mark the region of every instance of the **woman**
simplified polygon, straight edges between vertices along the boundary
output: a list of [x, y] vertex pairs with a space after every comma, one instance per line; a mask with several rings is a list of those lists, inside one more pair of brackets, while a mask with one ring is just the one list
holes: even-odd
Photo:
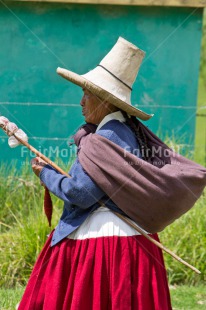
[[[115, 215], [113, 211], [124, 214], [95, 182], [82, 167], [78, 157], [69, 172], [71, 178], [62, 175], [38, 158], [32, 160], [32, 169], [51, 192], [64, 201], [64, 209], [58, 225], [47, 241], [35, 265], [19, 307], [20, 310], [32, 309], [41, 310], [75, 310], [80, 309], [93, 310], [135, 310], [162, 310], [171, 309], [170, 299], [165, 269], [161, 250]], [[87, 125], [80, 128], [74, 138], [77, 145], [80, 149], [82, 136], [91, 132], [108, 139], [122, 148], [145, 160], [142, 148], [146, 143], [144, 137], [139, 134], [134, 116], [146, 120], [153, 116], [131, 106], [130, 100], [131, 90], [142, 60], [145, 53], [123, 38], [119, 38], [117, 42], [112, 49], [101, 62], [99, 66], [82, 77], [66, 69], [58, 69], [58, 73], [83, 88], [84, 95], [81, 101], [82, 111]], [[103, 161], [107, 154], [102, 154]], [[154, 233], [153, 238], [159, 238]]]

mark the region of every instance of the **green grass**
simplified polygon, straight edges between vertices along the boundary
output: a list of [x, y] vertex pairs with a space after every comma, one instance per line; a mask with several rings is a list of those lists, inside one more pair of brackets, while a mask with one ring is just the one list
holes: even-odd
[[197, 287], [191, 286], [192, 287], [186, 286], [176, 286], [170, 287], [170, 288], [173, 310], [201, 310], [206, 309], [206, 293], [205, 286], [202, 285]]
[[18, 284], [25, 285], [31, 272], [32, 268], [37, 257], [44, 244], [48, 234], [50, 233], [51, 229], [55, 227], [62, 212], [62, 202], [56, 197], [52, 196], [54, 209], [52, 223], [52, 228], [49, 228], [47, 220], [43, 210], [43, 203], [44, 189], [40, 184], [39, 179], [32, 173], [31, 169], [26, 165], [18, 175], [14, 169], [11, 172], [12, 177], [8, 176], [5, 179], [4, 175], [7, 170], [5, 167], [0, 169], [0, 180], [1, 184], [0, 191], [1, 202], [0, 215], [1, 220], [0, 223], [0, 271], [1, 269], [0, 285], [6, 288], [14, 287]]
[[14, 289], [0, 289], [0, 309], [3, 310], [15, 310], [16, 305], [18, 304], [21, 299], [22, 293], [23, 295], [24, 288], [16, 288]]
[[174, 259], [168, 254], [164, 253], [165, 263], [169, 278], [169, 282], [172, 284], [179, 284], [196, 285], [201, 283], [205, 283], [206, 279], [206, 267], [205, 263], [206, 259], [206, 251], [205, 247], [206, 243], [205, 218], [206, 206], [206, 195], [203, 195], [192, 209], [183, 216], [167, 227], [164, 231], [159, 234], [162, 244], [167, 247], [187, 262], [194, 266], [201, 271], [200, 275], [196, 273], [181, 263]]
[[[171, 286], [170, 288], [173, 310], [201, 310], [206, 309], [206, 291], [204, 286], [196, 286], [198, 287], [192, 286]], [[10, 289], [0, 289], [0, 310], [14, 310], [16, 305], [20, 300], [24, 290], [24, 288], [20, 288]]]

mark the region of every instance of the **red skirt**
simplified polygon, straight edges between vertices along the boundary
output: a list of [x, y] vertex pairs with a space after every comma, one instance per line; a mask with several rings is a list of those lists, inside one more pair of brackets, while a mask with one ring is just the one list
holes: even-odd
[[[129, 235], [125, 235], [121, 233], [118, 235], [111, 235], [111, 231], [105, 236], [102, 232], [95, 237], [89, 219], [88, 221], [91, 232], [90, 238], [81, 233], [70, 238], [66, 238], [58, 244], [53, 247], [50, 246], [53, 232], [49, 237], [35, 265], [18, 309], [21, 310], [135, 310], [167, 310], [172, 309], [170, 299], [166, 273], [161, 250], [144, 237], [136, 234], [131, 235], [131, 227]], [[113, 232], [118, 231], [116, 226], [112, 228]], [[158, 240], [157, 235], [152, 235], [154, 239]], [[110, 226], [115, 224], [110, 222]]]

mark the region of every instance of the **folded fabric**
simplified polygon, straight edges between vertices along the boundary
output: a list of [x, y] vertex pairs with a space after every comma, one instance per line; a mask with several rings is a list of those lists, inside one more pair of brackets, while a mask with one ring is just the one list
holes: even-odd
[[150, 156], [148, 161], [143, 160], [128, 152], [109, 140], [101, 136], [94, 133], [89, 133], [85, 129], [85, 134], [79, 140], [79, 146], [78, 157], [81, 164], [87, 173], [121, 210], [145, 230], [151, 233], [159, 232], [193, 207], [195, 203], [202, 193], [206, 185], [206, 168], [176, 153], [164, 144], [160, 139], [141, 123], [139, 121], [139, 126], [145, 135], [147, 139], [148, 146], [150, 150]]

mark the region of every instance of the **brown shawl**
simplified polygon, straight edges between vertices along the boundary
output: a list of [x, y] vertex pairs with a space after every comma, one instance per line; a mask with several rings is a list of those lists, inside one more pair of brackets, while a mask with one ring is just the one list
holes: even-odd
[[85, 170], [89, 175], [98, 185], [114, 202], [123, 211], [132, 219], [144, 229], [150, 233], [154, 233], [162, 230], [176, 219], [193, 207], [193, 206], [202, 193], [206, 185], [206, 169], [190, 160], [174, 152], [169, 148], [155, 135], [141, 123], [138, 123], [147, 138], [148, 144], [152, 152], [149, 162], [143, 160], [128, 152], [109, 140], [95, 133], [88, 133], [96, 130], [86, 126], [82, 128], [76, 136], [76, 142], [79, 146], [78, 156], [81, 164]]

